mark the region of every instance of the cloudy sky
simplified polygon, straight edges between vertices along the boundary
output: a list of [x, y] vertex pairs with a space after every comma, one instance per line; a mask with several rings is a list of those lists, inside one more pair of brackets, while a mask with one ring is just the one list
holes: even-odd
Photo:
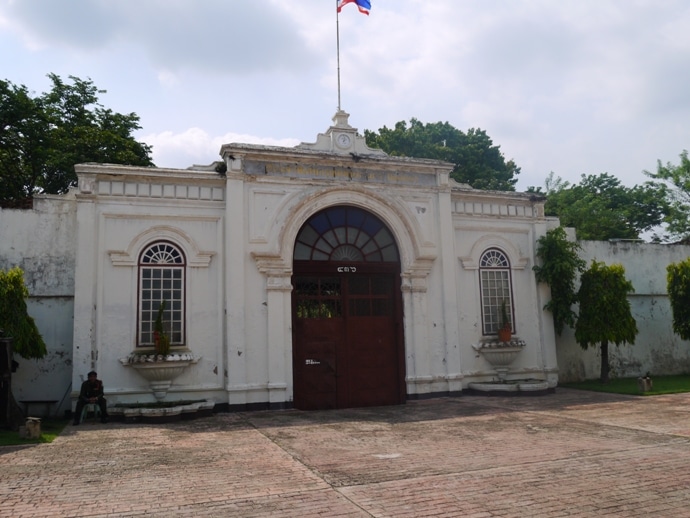
[[[678, 163], [678, 154], [690, 146], [690, 2], [682, 0], [372, 0], [371, 16], [361, 15], [353, 5], [346, 6], [339, 17], [342, 108], [351, 114], [350, 123], [363, 133], [415, 117], [423, 122], [447, 121], [458, 129], [481, 128], [522, 168], [517, 190], [542, 184], [550, 171], [576, 184], [582, 174], [611, 173], [630, 186], [646, 181], [643, 170], [655, 170], [657, 161]], [[0, 77], [38, 93], [50, 89], [47, 73], [91, 79], [108, 93], [101, 95], [102, 104], [118, 112], [139, 114], [142, 128], [135, 137], [153, 146], [153, 158], [158, 167], [184, 167], [216, 161], [221, 144], [231, 142], [261, 143], [290, 146], [315, 141], [317, 133], [326, 131], [337, 108], [336, 27], [335, 0], [0, 0]]]

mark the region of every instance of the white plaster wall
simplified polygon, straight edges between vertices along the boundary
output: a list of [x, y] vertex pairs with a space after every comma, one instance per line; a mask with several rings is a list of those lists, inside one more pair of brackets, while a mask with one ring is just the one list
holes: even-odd
[[31, 406], [31, 414], [41, 416], [47, 410], [54, 416], [62, 416], [66, 410], [70, 409], [70, 401], [72, 362], [73, 297], [48, 297], [46, 298], [30, 298], [27, 302], [28, 313], [33, 317], [46, 344], [47, 354], [44, 358], [27, 360], [15, 355], [14, 359], [19, 363], [19, 368], [12, 375], [12, 389], [16, 401], [31, 400], [57, 400], [56, 404], [46, 410], [46, 406]]
[[[389, 227], [395, 236], [401, 253], [403, 274], [415, 266], [421, 251], [436, 257], [439, 253], [439, 234], [433, 227], [439, 227], [437, 193], [434, 189], [382, 189], [378, 185], [366, 186], [341, 181], [317, 182], [297, 184], [290, 178], [263, 178], [245, 177], [247, 250], [243, 281], [245, 296], [243, 324], [247, 343], [245, 354], [240, 356], [240, 351], [230, 351], [230, 404], [257, 402], [282, 395], [284, 401], [291, 401], [293, 388], [292, 371], [291, 289], [292, 251], [297, 232], [309, 217], [323, 208], [338, 204], [358, 205], [378, 215]], [[408, 311], [405, 315], [405, 350], [409, 393], [413, 394], [448, 390], [447, 367], [448, 346], [443, 291], [447, 288], [442, 279], [442, 260], [430, 261], [430, 272], [423, 273], [425, 289], [402, 296], [418, 301], [406, 304]], [[447, 241], [453, 258], [453, 240]], [[449, 346], [457, 350], [457, 337]], [[450, 221], [450, 208], [446, 215]]]
[[[455, 217], [455, 236], [458, 252], [458, 267], [457, 289], [460, 301], [459, 306], [460, 339], [464, 385], [473, 381], [485, 381], [495, 379], [496, 374], [492, 367], [473, 346], [479, 344], [483, 340], [480, 301], [479, 258], [486, 249], [496, 247], [504, 251], [510, 259], [516, 336], [526, 342], [526, 346], [511, 365], [509, 377], [531, 377], [546, 379], [555, 384], [555, 359], [550, 357], [549, 352], [554, 346], [550, 316], [544, 314], [540, 308], [538, 287], [532, 269], [534, 262], [534, 244], [546, 227], [542, 221], [497, 220]], [[486, 210], [499, 213], [500, 208]]]
[[[18, 399], [61, 399], [65, 391], [74, 397], [87, 371], [95, 367], [105, 384], [110, 403], [153, 400], [145, 380], [118, 361], [136, 348], [137, 259], [144, 246], [158, 238], [170, 239], [184, 250], [187, 261], [187, 343], [201, 360], [176, 380], [171, 392], [176, 398], [205, 397], [233, 405], [291, 402], [292, 396], [291, 272], [294, 240], [303, 223], [315, 212], [336, 204], [356, 204], [378, 215], [394, 233], [401, 254], [402, 286], [407, 391], [411, 396], [456, 391], [471, 382], [494, 378], [492, 367], [471, 347], [482, 339], [479, 297], [478, 258], [487, 247], [499, 246], [511, 259], [517, 335], [528, 344], [512, 365], [513, 375], [568, 380], [598, 377], [598, 350], [581, 351], [568, 329], [556, 347], [550, 314], [541, 310], [549, 291], [534, 282], [535, 241], [554, 224], [521, 196], [450, 188], [440, 174], [438, 184], [413, 188], [354, 182], [341, 179], [293, 179], [287, 163], [285, 176], [256, 176], [230, 170], [225, 180], [214, 174], [176, 170], [154, 170], [108, 166], [80, 166], [80, 187], [75, 196], [39, 198], [33, 211], [0, 210], [0, 267], [23, 266], [31, 294], [29, 308], [48, 344], [49, 356], [37, 362], [24, 360], [12, 383]], [[640, 332], [635, 345], [610, 350], [614, 374], [690, 372], [690, 344], [673, 335], [665, 282], [665, 265], [688, 257], [690, 247], [631, 243], [583, 242], [583, 258], [622, 262], [637, 291], [630, 299]], [[69, 408], [69, 401], [62, 402], [59, 412]]]
[[76, 205], [73, 197], [46, 196], [37, 198], [34, 202], [34, 210], [0, 209], [0, 268], [7, 269], [18, 266], [24, 270], [24, 277], [30, 296], [72, 296], [74, 288], [74, 267], [75, 255], [74, 246], [76, 234]]
[[123, 366], [120, 361], [136, 350], [137, 325], [138, 260], [142, 251], [150, 244], [161, 239], [171, 241], [183, 251], [186, 261], [186, 311], [185, 348], [201, 359], [173, 381], [168, 398], [211, 398], [222, 404], [226, 370], [224, 345], [225, 249], [225, 208], [222, 179], [216, 174], [153, 170], [150, 176], [142, 169], [94, 166], [97, 179], [88, 166], [81, 166], [78, 219], [81, 223], [77, 257], [78, 281], [76, 288], [76, 305], [80, 309], [75, 327], [73, 387], [72, 398], [76, 397], [80, 385], [89, 369], [96, 369], [104, 383], [109, 404], [153, 401], [148, 382], [129, 366]]
[[[50, 196], [35, 198], [33, 210], [0, 209], [0, 269], [7, 269], [17, 266], [22, 267], [29, 294], [27, 304], [28, 314], [33, 317], [46, 344], [47, 354], [43, 359], [29, 360], [13, 355], [20, 367], [12, 376], [12, 389], [16, 400], [58, 400], [57, 404], [48, 409], [55, 415], [61, 415], [70, 408], [69, 394], [71, 387], [73, 324], [73, 307], [76, 224], [76, 204], [73, 196]], [[35, 414], [42, 414], [46, 408], [35, 406], [30, 411]]]
[[[121, 245], [131, 243], [138, 236], [152, 228], [164, 227], [175, 229], [181, 235], [190, 237], [204, 250], [214, 254], [208, 266], [202, 267], [188, 266], [186, 272], [186, 346], [196, 355], [201, 357], [200, 361], [176, 379], [170, 393], [205, 390], [221, 390], [223, 386], [224, 363], [223, 358], [223, 319], [222, 234], [222, 214], [217, 214], [207, 219], [200, 218], [198, 213], [206, 211], [195, 211], [195, 216], [187, 215], [177, 207], [173, 211], [165, 207], [157, 207], [155, 216], [149, 206], [147, 216], [139, 220], [135, 211], [129, 213], [126, 219], [106, 217], [103, 224], [104, 242], [118, 251]], [[125, 395], [136, 391], [147, 392], [148, 383], [130, 368], [124, 368], [119, 361], [136, 349], [136, 316], [138, 282], [136, 266], [114, 266], [105, 250], [101, 255], [102, 260], [101, 289], [98, 296], [102, 310], [97, 313], [98, 329], [99, 372], [107, 382], [113, 402], [130, 400]], [[189, 263], [193, 258], [193, 251], [181, 240], [178, 244], [183, 250]], [[141, 241], [144, 247], [157, 238], [153, 236], [151, 240]], [[137, 259], [142, 249], [137, 248], [133, 254]]]
[[[511, 254], [518, 334], [530, 344], [516, 362], [515, 371], [522, 376], [546, 376], [555, 383], [555, 360], [553, 332], [549, 316], [540, 309], [538, 288], [531, 267], [534, 263], [534, 242], [546, 229], [545, 220], [522, 200], [518, 203], [510, 197], [463, 207], [459, 215], [449, 189], [366, 186], [340, 181], [297, 183], [291, 178], [242, 176], [247, 211], [244, 229], [247, 245], [242, 279], [237, 279], [245, 293], [242, 325], [245, 331], [245, 351], [229, 351], [230, 387], [229, 403], [236, 404], [265, 401], [270, 392], [269, 386], [285, 386], [285, 401], [292, 398], [291, 357], [292, 345], [289, 284], [292, 265], [292, 247], [299, 228], [314, 213], [328, 206], [343, 203], [361, 206], [382, 218], [393, 232], [401, 252], [405, 331], [405, 360], [408, 395], [455, 392], [471, 381], [489, 379], [495, 374], [490, 365], [471, 347], [481, 339], [478, 275], [476, 267], [478, 256], [486, 247], [498, 243]], [[473, 254], [475, 266], [463, 267], [462, 261]], [[237, 275], [229, 270], [230, 286]], [[240, 181], [229, 172], [229, 182]], [[543, 329], [552, 331], [542, 337]]]
[[[633, 283], [636, 292], [628, 297], [639, 332], [633, 345], [609, 346], [609, 353], [612, 375], [624, 377], [644, 375], [648, 372], [655, 374], [675, 374], [690, 373], [690, 342], [681, 339], [672, 331], [672, 315], [666, 287], [666, 265], [684, 260], [690, 256], [690, 246], [621, 242], [583, 241], [581, 256], [589, 265], [592, 259], [610, 264], [619, 263], [624, 266], [627, 278]], [[575, 341], [573, 331], [567, 328], [557, 342], [559, 377], [561, 381], [575, 381], [598, 378], [600, 373], [600, 355], [598, 347], [583, 351]]]
[[[245, 256], [243, 267], [229, 273], [231, 280], [231, 290], [235, 286], [241, 287], [244, 297], [242, 308], [244, 320], [242, 328], [245, 334], [244, 347], [233, 351], [229, 358], [233, 374], [229, 380], [229, 385], [235, 389], [230, 395], [230, 404], [248, 404], [266, 402], [269, 397], [268, 385], [272, 381], [277, 383], [281, 380], [271, 380], [269, 374], [270, 355], [268, 334], [270, 326], [280, 326], [279, 322], [269, 320], [268, 313], [269, 298], [266, 289], [267, 279], [257, 268], [256, 263], [248, 252]], [[229, 329], [228, 334], [235, 334], [235, 329]], [[244, 391], [237, 399], [237, 390]], [[283, 350], [278, 350], [275, 354], [280, 354]]]
[[437, 392], [444, 392], [448, 390], [446, 378], [447, 370], [446, 365], [448, 361], [446, 351], [445, 335], [444, 300], [443, 296], [445, 287], [442, 275], [442, 258], [438, 258], [433, 262], [426, 281], [426, 291], [411, 294], [416, 301], [407, 308], [411, 315], [404, 314], [404, 318], [410, 320], [410, 325], [406, 327], [405, 343], [407, 388], [408, 394], [415, 395]]

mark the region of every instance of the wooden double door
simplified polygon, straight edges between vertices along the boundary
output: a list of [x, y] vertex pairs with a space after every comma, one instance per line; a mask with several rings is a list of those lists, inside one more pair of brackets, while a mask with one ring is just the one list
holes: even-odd
[[383, 264], [349, 264], [306, 262], [302, 264], [296, 263], [293, 279], [293, 358], [294, 404], [297, 409], [311, 410], [399, 404], [405, 401], [404, 350], [402, 335], [402, 316], [399, 269], [397, 265]]

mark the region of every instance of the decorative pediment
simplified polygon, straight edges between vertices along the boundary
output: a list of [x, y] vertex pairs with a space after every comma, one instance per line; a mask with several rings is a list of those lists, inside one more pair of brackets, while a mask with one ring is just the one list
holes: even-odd
[[209, 267], [212, 258], [215, 254], [215, 252], [201, 250], [193, 239], [181, 230], [171, 226], [163, 225], [152, 227], [141, 233], [132, 240], [126, 250], [107, 250], [113, 266], [136, 266], [138, 262], [138, 258], [141, 251], [147, 244], [157, 240], [168, 240], [178, 245], [184, 250], [187, 257], [187, 265], [190, 267], [205, 268]]
[[524, 270], [529, 265], [529, 257], [522, 255], [519, 249], [511, 242], [498, 235], [486, 235], [475, 242], [471, 249], [470, 254], [459, 258], [463, 268], [467, 270], [477, 270], [479, 267], [479, 259], [483, 252], [489, 248], [495, 247], [504, 251], [508, 256], [510, 260], [510, 265], [513, 270]]
[[299, 149], [303, 149], [333, 153], [360, 155], [374, 155], [383, 157], [388, 156], [383, 150], [369, 148], [366, 144], [365, 138], [357, 133], [357, 129], [350, 126], [348, 122], [349, 114], [342, 110], [338, 110], [333, 118], [334, 125], [330, 126], [326, 132], [317, 135], [317, 141], [314, 143], [302, 143], [295, 147]]

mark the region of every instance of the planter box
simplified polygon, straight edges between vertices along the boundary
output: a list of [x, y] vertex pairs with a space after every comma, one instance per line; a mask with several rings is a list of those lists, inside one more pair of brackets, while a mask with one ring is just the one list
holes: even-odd
[[522, 347], [497, 347], [495, 348], [480, 348], [479, 351], [493, 367], [508, 367], [522, 350]]
[[152, 361], [147, 361], [144, 357], [140, 357], [145, 361], [131, 361], [131, 358], [124, 358], [120, 360], [123, 366], [130, 367], [134, 369], [143, 377], [147, 380], [155, 398], [159, 401], [164, 400], [173, 381], [190, 365], [198, 362], [198, 358], [190, 360], [184, 359], [180, 359], [177, 355], [174, 359], [164, 359]]

